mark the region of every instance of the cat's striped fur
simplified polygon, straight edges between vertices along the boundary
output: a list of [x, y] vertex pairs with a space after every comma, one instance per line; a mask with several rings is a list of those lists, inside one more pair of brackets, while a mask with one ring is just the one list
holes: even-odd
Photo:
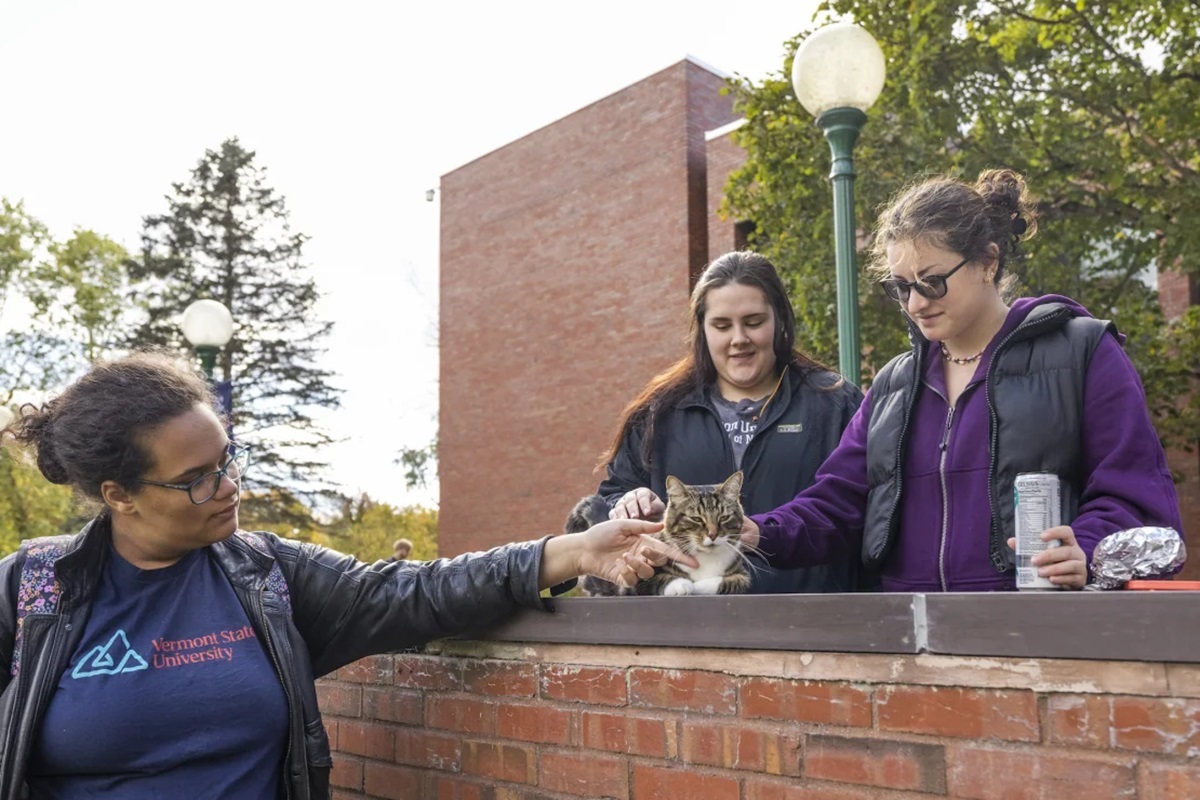
[[[693, 568], [672, 562], [655, 570], [655, 575], [631, 587], [624, 587], [590, 576], [584, 578], [580, 587], [589, 595], [667, 595], [746, 593], [750, 585], [750, 577], [739, 536], [744, 517], [739, 498], [744, 474], [738, 471], [720, 485], [686, 485], [673, 476], [666, 478], [667, 495], [664, 516], [665, 527], [658, 537], [697, 559], [700, 566]], [[608, 506], [600, 496], [594, 495], [582, 499], [570, 513], [565, 532], [579, 532], [608, 518]]]

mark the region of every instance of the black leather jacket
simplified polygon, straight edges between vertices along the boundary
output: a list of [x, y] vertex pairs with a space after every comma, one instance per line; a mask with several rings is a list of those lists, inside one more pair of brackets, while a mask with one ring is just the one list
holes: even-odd
[[[278, 671], [287, 699], [290, 731], [279, 796], [295, 800], [326, 800], [329, 796], [330, 747], [318, 709], [314, 679], [365, 656], [415, 646], [433, 639], [482, 628], [521, 606], [543, 608], [537, 586], [544, 541], [516, 544], [449, 560], [365, 564], [333, 550], [263, 534], [250, 540], [235, 536], [211, 546], [211, 553], [227, 577]], [[18, 679], [9, 679], [16, 623], [16, 598], [27, 545], [0, 561], [0, 799], [18, 798], [23, 795], [25, 773], [47, 705], [82, 636], [111, 541], [110, 520], [102, 515], [74, 536], [59, 537], [64, 554], [54, 565], [61, 592], [58, 614], [28, 614], [23, 621], [21, 666]], [[265, 581], [276, 560], [288, 584], [292, 616]]]

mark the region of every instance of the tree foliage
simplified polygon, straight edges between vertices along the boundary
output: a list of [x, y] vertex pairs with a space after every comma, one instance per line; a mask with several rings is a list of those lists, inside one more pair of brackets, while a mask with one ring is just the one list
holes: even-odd
[[128, 255], [124, 247], [107, 237], [89, 230], [76, 230], [69, 240], [51, 243], [48, 248], [50, 258], [30, 270], [26, 292], [35, 309], [35, 318], [43, 326], [58, 333], [59, 341], [78, 342], [79, 357], [89, 363], [112, 351], [120, 342], [129, 325], [127, 305], [129, 291], [126, 265]]
[[434, 439], [428, 444], [420, 448], [405, 447], [400, 452], [394, 463], [404, 467], [406, 489], [427, 488], [431, 476], [436, 476], [437, 468], [438, 442], [435, 434]]
[[165, 214], [144, 218], [143, 252], [129, 268], [147, 318], [130, 339], [133, 343], [186, 348], [178, 329], [178, 317], [192, 301], [210, 297], [230, 309], [236, 326], [233, 338], [222, 350], [219, 365], [224, 378], [233, 384], [233, 426], [236, 435], [256, 443], [255, 487], [283, 488], [310, 498], [329, 490], [318, 449], [332, 440], [314, 419], [316, 409], [337, 407], [340, 391], [331, 385], [332, 374], [316, 364], [332, 324], [314, 316], [319, 293], [302, 255], [306, 236], [290, 229], [284, 198], [267, 185], [265, 169], [255, 163], [255, 153], [244, 149], [236, 138], [205, 154], [187, 181], [174, 184]]
[[437, 557], [437, 526], [438, 514], [436, 510], [415, 506], [400, 508], [377, 502], [364, 494], [356, 498], [348, 498], [343, 503], [341, 516], [330, 527], [334, 547], [369, 562], [392, 556], [394, 540], [406, 537], [413, 542], [411, 560], [429, 560]]
[[[1154, 291], [1140, 277], [1151, 267], [1199, 272], [1200, 231], [1188, 212], [1200, 207], [1200, 5], [1143, 0], [982, 2], [835, 0], [822, 5], [817, 22], [851, 17], [877, 37], [887, 59], [889, 78], [855, 149], [857, 223], [869, 232], [876, 209], [907, 183], [931, 173], [952, 172], [969, 180], [986, 167], [1007, 166], [1024, 173], [1039, 200], [1042, 234], [1029, 244], [1027, 262], [1017, 266], [1023, 294], [1061, 293], [1076, 298], [1097, 316], [1111, 318], [1129, 335], [1127, 349], [1143, 377], [1153, 411], [1173, 421], [1159, 430], [1172, 443], [1193, 442], [1200, 417], [1195, 400], [1180, 404], [1179, 385], [1196, 385], [1195, 361], [1188, 362], [1187, 336], [1195, 332], [1195, 320], [1164, 321]], [[775, 259], [791, 289], [803, 344], [828, 363], [836, 362], [835, 282], [828, 148], [820, 131], [792, 95], [790, 56], [782, 71], [757, 83], [741, 79], [733, 86], [736, 104], [748, 121], [735, 135], [748, 152], [747, 164], [731, 177], [725, 212], [757, 224], [751, 244]], [[897, 307], [880, 293], [859, 264], [864, 379], [907, 346]], [[806, 30], [788, 43], [788, 53], [810, 33]]]
[[14, 551], [22, 540], [74, 531], [79, 517], [73, 513], [74, 506], [73, 493], [69, 488], [48, 483], [36, 468], [21, 462], [6, 449], [0, 447], [0, 557]]

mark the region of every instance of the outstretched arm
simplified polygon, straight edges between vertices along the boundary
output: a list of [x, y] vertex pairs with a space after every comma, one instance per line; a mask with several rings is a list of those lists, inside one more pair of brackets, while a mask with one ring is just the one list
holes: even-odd
[[829, 563], [844, 557], [858, 544], [864, 519], [868, 489], [866, 460], [867, 426], [870, 416], [871, 398], [869, 393], [844, 431], [838, 445], [818, 471], [813, 484], [786, 504], [768, 513], [748, 517], [743, 530], [743, 539], [748, 545], [759, 547], [772, 566], [788, 568]]

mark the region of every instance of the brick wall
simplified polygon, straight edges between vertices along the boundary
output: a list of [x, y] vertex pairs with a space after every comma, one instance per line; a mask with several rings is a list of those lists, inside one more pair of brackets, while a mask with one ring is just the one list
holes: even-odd
[[731, 120], [731, 99], [718, 94], [723, 78], [693, 61], [683, 61], [442, 177], [439, 478], [441, 486], [439, 541], [441, 555], [451, 555], [560, 529], [574, 500], [595, 490], [599, 478], [591, 471], [613, 432], [619, 412], [649, 378], [680, 356], [691, 273], [703, 257], [707, 234], [703, 204], [704, 130]]
[[915, 800], [919, 798], [1061, 798], [1181, 800], [1200, 797], [1200, 664], [1183, 664], [547, 645], [452, 643], [435, 655], [384, 656], [363, 660], [319, 683], [322, 706], [335, 751], [335, 798], [431, 798], [491, 800], [594, 798], [717, 800]]
[[1200, 290], [1196, 277], [1180, 270], [1161, 270], [1158, 276], [1158, 289], [1159, 301], [1165, 317], [1169, 320], [1176, 319], [1181, 316], [1188, 307], [1200, 303]]
[[736, 224], [741, 220], [727, 219], [719, 213], [725, 196], [725, 188], [733, 171], [742, 166], [746, 159], [746, 151], [734, 141], [731, 131], [727, 127], [722, 134], [707, 140], [706, 157], [708, 182], [707, 189], [708, 233], [709, 248], [708, 257], [710, 261], [723, 254], [737, 249]]

